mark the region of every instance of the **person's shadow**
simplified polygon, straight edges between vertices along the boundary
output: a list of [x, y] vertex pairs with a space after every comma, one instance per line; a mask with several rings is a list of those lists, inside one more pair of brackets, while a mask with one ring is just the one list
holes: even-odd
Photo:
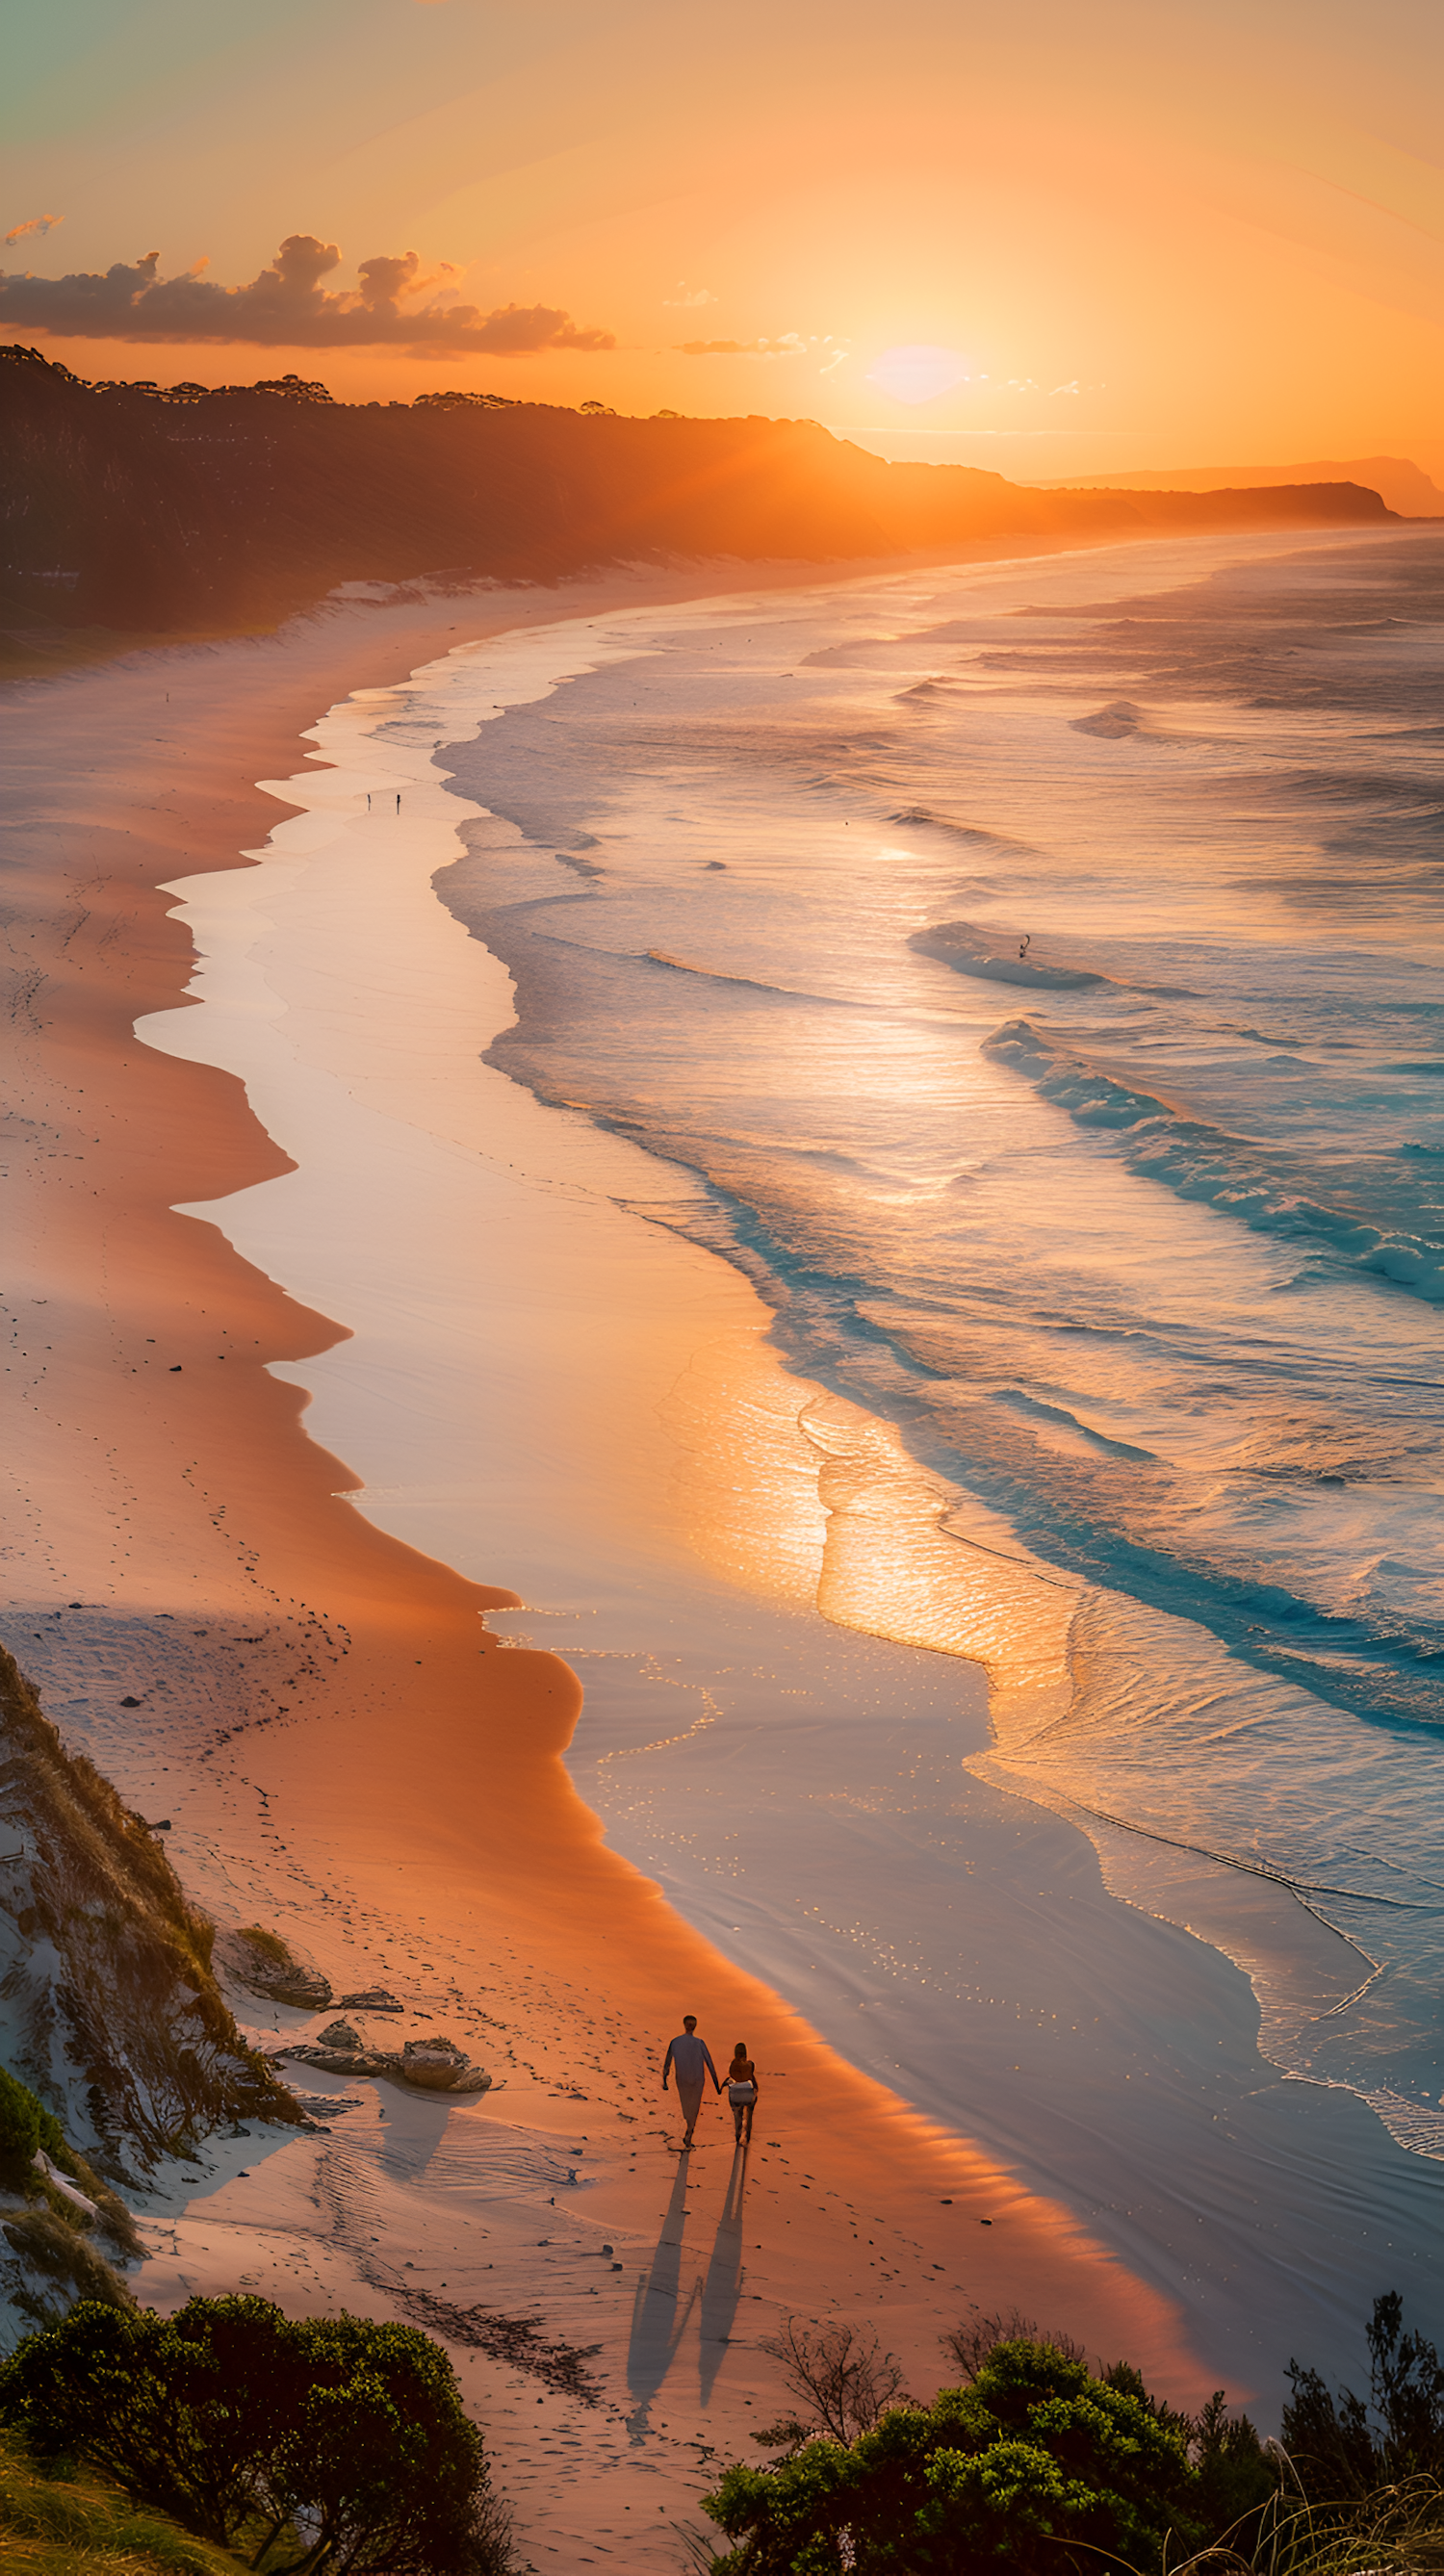
[[701, 2294], [700, 2393], [703, 2404], [708, 2402], [726, 2349], [739, 2302], [742, 2265], [746, 2153], [741, 2145], [736, 2147], [724, 2205]]
[[633, 2440], [646, 2433], [646, 2410], [662, 2386], [702, 2286], [694, 2279], [684, 2301], [679, 2292], [690, 2156], [686, 2150], [678, 2158], [676, 2177], [653, 2255], [636, 2288], [627, 2363], [628, 2388], [636, 2403], [627, 2423]]

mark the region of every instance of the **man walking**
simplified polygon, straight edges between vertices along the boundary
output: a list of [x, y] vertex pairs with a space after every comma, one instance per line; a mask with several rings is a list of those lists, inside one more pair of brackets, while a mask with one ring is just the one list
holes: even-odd
[[696, 2035], [696, 2016], [686, 2015], [683, 2032], [669, 2043], [663, 2068], [662, 2087], [667, 2091], [669, 2071], [675, 2071], [679, 2101], [685, 2120], [684, 2151], [690, 2148], [703, 2096], [705, 2074], [711, 2075], [715, 2091], [720, 2093], [721, 2087], [707, 2044]]

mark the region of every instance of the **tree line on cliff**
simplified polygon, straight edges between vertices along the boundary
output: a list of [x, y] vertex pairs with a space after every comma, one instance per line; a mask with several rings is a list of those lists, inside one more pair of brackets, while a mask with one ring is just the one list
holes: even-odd
[[973, 467], [886, 463], [811, 421], [617, 417], [596, 404], [576, 410], [445, 392], [404, 404], [342, 405], [300, 378], [265, 380], [251, 388], [86, 383], [29, 348], [0, 346], [0, 398], [7, 423], [0, 480], [0, 627], [102, 627], [130, 633], [188, 633], [270, 623], [347, 582], [434, 579], [551, 582], [597, 566], [670, 557], [821, 561], [878, 559], [1001, 538], [1051, 539], [1378, 523], [1390, 517], [1378, 495], [1348, 484], [1200, 493], [1030, 490]]

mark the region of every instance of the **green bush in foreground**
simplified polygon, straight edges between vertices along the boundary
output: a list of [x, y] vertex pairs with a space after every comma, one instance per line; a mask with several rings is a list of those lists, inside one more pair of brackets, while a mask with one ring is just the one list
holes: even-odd
[[1423, 2335], [1404, 2332], [1402, 2299], [1392, 2291], [1376, 2300], [1368, 2329], [1370, 2396], [1331, 2391], [1318, 2372], [1290, 2363], [1283, 2445], [1264, 2445], [1247, 2416], [1231, 2416], [1219, 2391], [1194, 2419], [1150, 2397], [1138, 2372], [1123, 2362], [1094, 2375], [1069, 2337], [1049, 2338], [1017, 2313], [975, 2318], [942, 2340], [967, 2385], [943, 2389], [928, 2407], [894, 2398], [900, 2374], [869, 2333], [796, 2324], [763, 2347], [780, 2365], [801, 2413], [756, 2435], [763, 2444], [796, 2443], [790, 2456], [767, 2471], [734, 2466], [703, 2505], [735, 2546], [708, 2561], [712, 2576], [980, 2576], [990, 2568], [1021, 2576], [1331, 2576], [1444, 2576], [1444, 2362]]
[[465, 2414], [450, 2362], [435, 2341], [414, 2328], [345, 2316], [295, 2321], [261, 2298], [192, 2299], [173, 2319], [81, 2301], [58, 2326], [25, 2342], [0, 2372], [0, 2410], [42, 2463], [82, 2457], [140, 2502], [161, 2509], [187, 2530], [224, 2549], [244, 2540], [253, 2565], [278, 2576], [303, 2568], [330, 2576], [505, 2576], [512, 2565], [506, 2519], [491, 2496], [480, 2436]]
[[1171, 2557], [1179, 2561], [1211, 2536], [1200, 2513], [1200, 2474], [1189, 2458], [1187, 2422], [1153, 2406], [1137, 2385], [1115, 2386], [1050, 2344], [1017, 2340], [995, 2345], [969, 2388], [943, 2389], [929, 2406], [899, 2406], [848, 2446], [831, 2439], [812, 2442], [774, 2470], [730, 2469], [704, 2508], [736, 2545], [712, 2567], [740, 2576], [970, 2576], [990, 2563], [1029, 2576], [1077, 2564], [1096, 2571], [1157, 2568], [1172, 2535]]

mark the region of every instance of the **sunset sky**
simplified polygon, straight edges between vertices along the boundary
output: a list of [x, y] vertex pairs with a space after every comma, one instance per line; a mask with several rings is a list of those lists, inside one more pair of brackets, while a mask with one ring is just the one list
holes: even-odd
[[[1006, 11], [953, 0], [742, 0], [725, 14], [622, 0], [279, 0], [54, 0], [12, 24], [3, 233], [6, 282], [0, 336], [34, 343], [85, 375], [242, 382], [296, 368], [353, 401], [453, 385], [622, 410], [810, 415], [842, 429], [922, 435], [921, 452], [1042, 478], [1081, 470], [1394, 453], [1444, 465], [1444, 185], [1439, 126], [1444, 16], [1426, 0], [1210, 0], [1210, 6], [1031, 0]], [[286, 275], [264, 275], [288, 239]]]

